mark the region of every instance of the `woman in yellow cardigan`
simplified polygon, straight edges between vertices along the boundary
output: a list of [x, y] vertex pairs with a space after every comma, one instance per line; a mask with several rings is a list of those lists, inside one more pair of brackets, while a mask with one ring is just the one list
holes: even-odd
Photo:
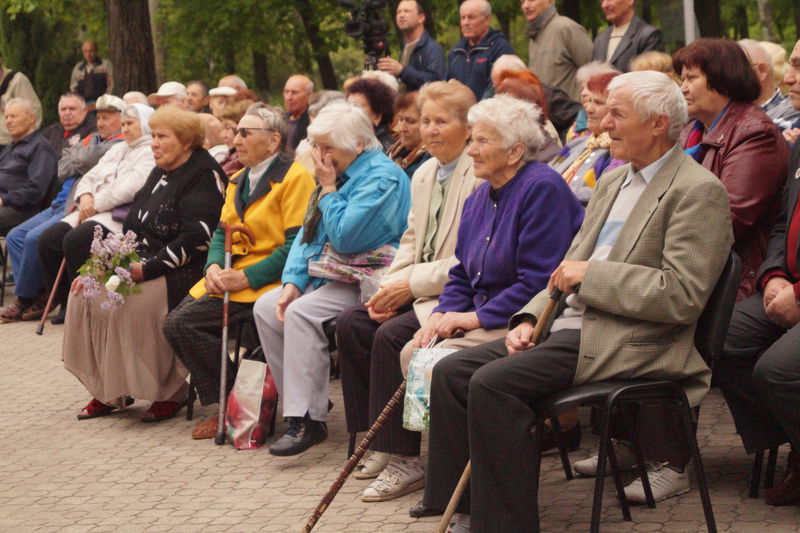
[[[222, 292], [230, 291], [229, 324], [233, 326], [251, 321], [253, 304], [258, 297], [280, 284], [281, 275], [288, 252], [303, 221], [309, 197], [315, 185], [313, 178], [303, 166], [293, 162], [284, 153], [287, 125], [282, 110], [255, 103], [239, 122], [234, 143], [245, 168], [233, 176], [228, 186], [220, 220], [230, 225], [243, 225], [253, 232], [255, 242], [251, 243], [238, 232], [233, 235], [231, 269], [224, 269], [224, 233], [218, 228], [210, 243], [204, 278], [194, 286], [181, 304], [169, 314], [164, 325], [164, 333], [178, 356], [191, 373], [201, 404], [208, 405], [218, 401], [220, 375], [219, 356], [221, 333]], [[194, 428], [192, 438], [211, 438], [217, 433], [217, 419], [215, 415]], [[232, 387], [237, 369], [232, 365], [228, 372], [228, 391]]]

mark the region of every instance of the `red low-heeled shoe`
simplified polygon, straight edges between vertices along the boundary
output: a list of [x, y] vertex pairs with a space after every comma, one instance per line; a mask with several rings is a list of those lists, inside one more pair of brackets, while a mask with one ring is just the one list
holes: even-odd
[[[108, 415], [119, 408], [116, 406], [108, 405], [94, 398], [82, 409], [82, 410], [77, 416], [78, 420], [90, 419]], [[134, 399], [130, 397], [125, 397], [125, 406], [133, 405]]]
[[168, 401], [154, 401], [148, 409], [140, 417], [140, 421], [148, 423], [157, 422], [175, 417], [183, 406], [185, 405], [185, 401], [180, 402]]

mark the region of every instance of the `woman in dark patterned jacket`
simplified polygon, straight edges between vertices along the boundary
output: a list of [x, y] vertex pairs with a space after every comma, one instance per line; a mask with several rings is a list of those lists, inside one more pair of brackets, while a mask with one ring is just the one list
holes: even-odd
[[188, 387], [185, 379], [188, 372], [178, 360], [162, 332], [162, 324], [168, 312], [179, 303], [202, 274], [209, 242], [218, 220], [223, 200], [217, 183], [224, 174], [220, 166], [202, 147], [204, 132], [201, 122], [195, 114], [169, 106], [159, 109], [150, 119], [155, 166], [144, 186], [138, 191], [122, 229], [136, 232], [137, 251], [142, 261], [131, 264], [130, 275], [142, 292], [127, 297], [121, 307], [111, 311], [100, 308], [100, 298], [83, 298], [81, 278], [76, 279], [69, 298], [63, 352], [64, 364], [83, 384], [94, 397], [77, 417], [81, 419], [102, 416], [131, 403], [133, 398], [152, 400], [150, 408], [142, 414], [141, 421], [152, 422], [174, 417], [183, 405]]

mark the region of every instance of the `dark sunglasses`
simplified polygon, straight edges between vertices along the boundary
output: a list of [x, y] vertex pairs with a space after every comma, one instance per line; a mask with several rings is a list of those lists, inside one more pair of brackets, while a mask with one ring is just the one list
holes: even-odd
[[250, 131], [274, 131], [268, 128], [241, 128], [231, 127], [230, 129], [234, 135], [241, 135], [242, 138], [247, 138]]

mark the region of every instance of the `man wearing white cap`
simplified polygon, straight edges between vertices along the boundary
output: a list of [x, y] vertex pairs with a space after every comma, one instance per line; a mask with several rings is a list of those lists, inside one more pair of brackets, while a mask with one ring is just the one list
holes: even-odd
[[60, 191], [49, 207], [11, 230], [7, 237], [8, 252], [15, 278], [15, 289], [16, 301], [3, 310], [0, 320], [7, 322], [18, 320], [35, 320], [41, 316], [46, 298], [44, 291], [44, 276], [38, 253], [38, 241], [41, 233], [62, 219], [73, 202], [71, 200], [75, 184], [82, 175], [95, 166], [112, 145], [123, 140], [121, 132], [121, 112], [125, 105], [121, 98], [111, 95], [101, 95], [96, 102], [97, 120], [97, 132], [87, 135], [82, 141], [64, 149], [58, 162], [58, 179], [62, 183]]
[[187, 89], [181, 82], [170, 81], [161, 85], [156, 93], [153, 93], [148, 96], [148, 102], [155, 107], [161, 107], [167, 105], [173, 105], [182, 109], [187, 109]]
[[225, 105], [232, 102], [234, 96], [238, 94], [237, 89], [229, 86], [217, 86], [219, 87], [213, 88], [209, 91], [209, 104], [212, 114], [218, 115], [219, 113]]

